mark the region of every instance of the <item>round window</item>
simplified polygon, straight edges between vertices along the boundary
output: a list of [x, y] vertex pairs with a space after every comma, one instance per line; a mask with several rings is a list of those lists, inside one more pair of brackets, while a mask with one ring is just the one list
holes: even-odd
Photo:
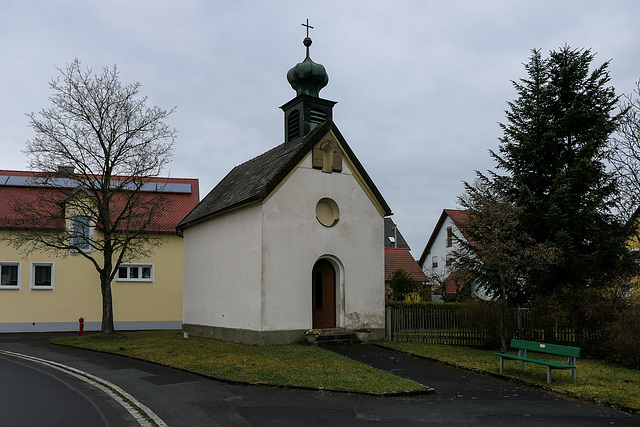
[[330, 227], [334, 225], [338, 222], [340, 214], [339, 209], [336, 203], [331, 199], [327, 198], [323, 198], [317, 203], [316, 208], [316, 216], [319, 222], [326, 227]]

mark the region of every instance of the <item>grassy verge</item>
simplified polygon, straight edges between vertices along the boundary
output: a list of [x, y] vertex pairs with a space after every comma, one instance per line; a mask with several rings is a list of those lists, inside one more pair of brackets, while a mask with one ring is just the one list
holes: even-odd
[[[577, 379], [575, 383], [571, 381], [570, 370], [564, 371], [553, 370], [551, 387], [585, 397], [590, 400], [605, 402], [617, 406], [630, 408], [640, 412], [640, 371], [627, 369], [596, 360], [584, 359], [578, 359]], [[493, 355], [493, 351], [481, 350], [463, 347], [442, 345], [415, 343], [406, 343], [385, 341], [377, 343], [386, 347], [438, 360], [493, 373], [499, 373], [499, 358]], [[523, 371], [521, 363], [516, 361], [505, 361], [504, 375], [540, 385], [546, 386], [546, 367], [534, 364], [528, 364], [527, 371]], [[564, 361], [551, 356], [546, 360]], [[540, 355], [536, 354], [535, 358], [544, 358]]]
[[423, 389], [424, 385], [380, 371], [327, 350], [312, 345], [302, 344], [267, 346], [256, 346], [224, 342], [205, 338], [191, 337], [185, 340], [180, 331], [149, 331], [124, 333], [114, 337], [108, 337], [97, 335], [63, 337], [52, 340], [56, 343], [88, 349], [105, 351], [143, 359], [183, 368], [214, 376], [255, 383], [273, 383], [286, 385], [305, 386], [382, 393]]

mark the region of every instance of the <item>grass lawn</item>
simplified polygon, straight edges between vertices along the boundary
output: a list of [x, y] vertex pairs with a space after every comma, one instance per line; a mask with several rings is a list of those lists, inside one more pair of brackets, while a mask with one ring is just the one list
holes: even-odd
[[[615, 405], [622, 406], [640, 411], [640, 371], [628, 369], [596, 360], [579, 358], [577, 364], [577, 379], [575, 383], [571, 381], [571, 375], [570, 370], [553, 370], [551, 387], [586, 397], [591, 400], [600, 401]], [[499, 358], [493, 355], [493, 351], [473, 349], [465, 347], [430, 344], [382, 341], [376, 343], [386, 347], [407, 352], [434, 359], [493, 373], [499, 373]], [[505, 361], [504, 375], [546, 386], [546, 366], [534, 364], [527, 364], [527, 371], [523, 371], [521, 362], [515, 361]], [[566, 363], [566, 358], [550, 356], [545, 360], [552, 360]], [[535, 358], [544, 359], [545, 357], [538, 353], [530, 353]], [[518, 354], [514, 350], [509, 353]]]
[[307, 344], [300, 344], [265, 346], [257, 346], [225, 342], [206, 338], [192, 337], [184, 340], [182, 332], [175, 331], [152, 331], [123, 333], [113, 337], [94, 335], [63, 337], [52, 340], [54, 343], [132, 356], [219, 377], [257, 383], [274, 383], [286, 385], [307, 386], [381, 393], [423, 389], [423, 385], [373, 368], [319, 347]]

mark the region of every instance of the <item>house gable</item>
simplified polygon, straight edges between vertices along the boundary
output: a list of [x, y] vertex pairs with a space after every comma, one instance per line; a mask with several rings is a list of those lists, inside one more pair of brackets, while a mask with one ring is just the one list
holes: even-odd
[[467, 212], [460, 210], [444, 209], [441, 214], [419, 259], [418, 263], [424, 270], [426, 260], [446, 220], [449, 218], [459, 231], [467, 216]]

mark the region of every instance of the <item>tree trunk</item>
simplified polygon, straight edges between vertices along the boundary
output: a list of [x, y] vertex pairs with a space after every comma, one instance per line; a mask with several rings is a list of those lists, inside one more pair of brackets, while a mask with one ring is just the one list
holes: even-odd
[[113, 314], [111, 283], [109, 276], [104, 271], [100, 274], [103, 308], [102, 312], [101, 333], [104, 334], [111, 334], [115, 333]]
[[506, 333], [505, 329], [506, 307], [506, 291], [504, 281], [501, 285], [501, 308], [500, 325], [501, 347], [501, 352], [505, 354], [507, 349], [506, 346]]
[[113, 313], [113, 306], [111, 284], [112, 262], [112, 253], [110, 236], [105, 235], [105, 247], [103, 253], [103, 267], [100, 273], [101, 288], [102, 292], [103, 310], [101, 326], [101, 334], [111, 334], [115, 333]]

